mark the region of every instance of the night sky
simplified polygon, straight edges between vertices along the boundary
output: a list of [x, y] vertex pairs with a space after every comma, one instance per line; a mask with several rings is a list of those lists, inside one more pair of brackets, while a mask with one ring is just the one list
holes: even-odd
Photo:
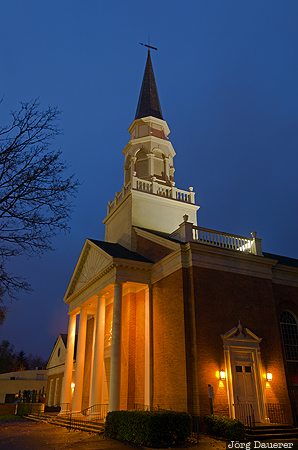
[[36, 258], [19, 258], [13, 262], [11, 269], [29, 280], [34, 290], [31, 294], [20, 294], [18, 300], [9, 305], [7, 321], [0, 329], [0, 340], [8, 338], [18, 351], [38, 353], [47, 359], [58, 334], [67, 330], [67, 309], [63, 302], [63, 297], [79, 254], [86, 238], [104, 239], [103, 219], [106, 213], [106, 205], [123, 186], [123, 149], [129, 138], [127, 130], [134, 117], [146, 59], [146, 50], [137, 43], [149, 40], [160, 49], [152, 55], [163, 115], [171, 130], [170, 137], [175, 149], [176, 187], [183, 188], [194, 187], [197, 201], [201, 206], [198, 216], [200, 226], [246, 235], [255, 229], [263, 240], [263, 251], [298, 257], [297, 221], [298, 217], [297, 171], [298, 155], [298, 0], [237, 0], [149, 1], [53, 0], [49, 2], [37, 0], [1, 1], [0, 22], [0, 47], [1, 51], [0, 96], [4, 98], [0, 111], [0, 123], [7, 123], [9, 110], [17, 108], [19, 102], [39, 98], [42, 106], [57, 105], [62, 111], [61, 124], [64, 134], [55, 140], [55, 146], [62, 149], [64, 158], [81, 183], [72, 213], [70, 234], [59, 234], [54, 241], [55, 251]]

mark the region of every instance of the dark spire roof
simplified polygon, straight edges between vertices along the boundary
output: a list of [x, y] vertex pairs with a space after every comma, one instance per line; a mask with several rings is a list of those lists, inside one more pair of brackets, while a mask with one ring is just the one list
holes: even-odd
[[161, 119], [163, 119], [162, 113], [159, 100], [157, 88], [154, 75], [150, 53], [149, 49], [146, 64], [143, 80], [140, 93], [135, 119], [151, 116]]

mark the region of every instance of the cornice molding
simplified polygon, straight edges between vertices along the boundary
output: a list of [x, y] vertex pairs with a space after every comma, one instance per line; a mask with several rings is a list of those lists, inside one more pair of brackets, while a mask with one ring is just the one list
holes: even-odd
[[191, 262], [193, 266], [206, 268], [210, 269], [230, 272], [250, 276], [268, 279], [272, 279], [272, 268], [276, 262], [267, 258], [226, 249], [218, 248], [198, 243], [188, 243], [184, 246], [190, 249], [192, 254]]

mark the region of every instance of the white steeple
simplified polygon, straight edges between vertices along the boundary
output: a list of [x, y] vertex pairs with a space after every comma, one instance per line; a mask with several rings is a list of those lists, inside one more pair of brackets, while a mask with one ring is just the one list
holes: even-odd
[[135, 226], [161, 232], [171, 233], [178, 228], [186, 213], [189, 217], [190, 223], [197, 224], [196, 214], [199, 206], [195, 205], [195, 194], [191, 188], [187, 191], [176, 188], [174, 180], [174, 164], [173, 160], [176, 153], [168, 137], [170, 130], [162, 114], [149, 50], [135, 119], [129, 129], [130, 139], [123, 151], [125, 157], [124, 170], [124, 184], [122, 189], [108, 205], [108, 213], [104, 221], [106, 228], [106, 240], [112, 242], [118, 242], [128, 248], [132, 249], [132, 227]]

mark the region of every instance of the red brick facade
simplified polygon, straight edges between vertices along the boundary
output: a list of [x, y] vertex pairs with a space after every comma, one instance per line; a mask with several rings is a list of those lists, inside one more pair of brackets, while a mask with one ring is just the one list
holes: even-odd
[[[213, 405], [215, 414], [231, 415], [231, 403], [229, 405], [227, 380], [219, 380], [219, 370], [225, 367], [224, 349], [222, 336], [237, 325], [240, 321], [244, 329], [248, 329], [262, 340], [259, 346], [261, 362], [260, 382], [262, 387], [265, 405], [269, 404], [282, 409], [285, 421], [289, 423], [293, 422], [291, 403], [293, 409], [293, 392], [289, 392], [289, 372], [294, 373], [298, 365], [289, 367], [285, 364], [279, 324], [279, 313], [285, 309], [290, 310], [298, 317], [298, 287], [277, 283], [272, 268], [276, 264], [261, 256], [248, 255], [244, 256], [227, 251], [221, 254], [219, 248], [214, 256], [214, 268], [201, 261], [199, 245], [187, 250], [189, 256], [187, 264], [180, 263], [180, 267], [165, 276], [160, 275], [158, 280], [152, 282], [153, 334], [153, 405], [180, 410], [187, 410], [193, 414], [202, 416], [210, 412], [210, 400], [208, 396], [208, 385], [212, 386], [214, 394]], [[148, 255], [160, 266], [168, 261], [169, 248], [161, 250], [162, 242], [158, 245], [142, 237], [139, 241], [138, 251]], [[186, 246], [181, 243], [181, 252], [175, 259], [182, 261]], [[265, 379], [267, 370], [273, 374], [273, 379], [269, 384]], [[201, 247], [204, 262], [206, 250]]]

